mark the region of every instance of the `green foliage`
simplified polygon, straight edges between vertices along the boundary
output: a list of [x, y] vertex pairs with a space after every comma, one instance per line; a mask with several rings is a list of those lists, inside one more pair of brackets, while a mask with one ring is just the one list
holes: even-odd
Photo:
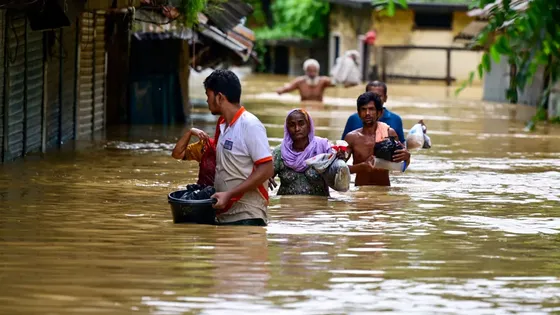
[[330, 8], [328, 1], [306, 0], [276, 0], [272, 6], [272, 10], [275, 24], [272, 29], [266, 27], [254, 30], [258, 39], [302, 38], [310, 39], [313, 38], [323, 38], [327, 33], [327, 19]]
[[[501, 58], [505, 58], [516, 67], [516, 74], [512, 81], [512, 85], [506, 93], [507, 98], [513, 102], [517, 101], [518, 91], [529, 85], [540, 67], [545, 67], [545, 76], [549, 77], [551, 85], [559, 79], [560, 71], [560, 25], [556, 21], [560, 21], [560, 7], [556, 1], [544, 0], [534, 0], [530, 1], [526, 10], [522, 11], [511, 6], [512, 0], [503, 0], [501, 5], [497, 5], [491, 10], [487, 27], [476, 37], [476, 45], [488, 48], [478, 69], [480, 78], [484, 72], [490, 72], [490, 57], [497, 63]], [[493, 0], [475, 0], [476, 6], [482, 8], [494, 2]], [[455, 92], [458, 93], [468, 85], [472, 84], [473, 75]], [[542, 98], [546, 100], [549, 89], [547, 88]], [[541, 110], [545, 103], [541, 102]], [[543, 111], [539, 110], [542, 116]]]
[[257, 54], [257, 58], [259, 59], [259, 63], [256, 70], [258, 71], [256, 72], [264, 72], [266, 67], [265, 68], [264, 61], [264, 56], [266, 53], [266, 48], [262, 41], [256, 41], [254, 49]]
[[384, 15], [391, 17], [395, 15], [396, 10], [396, 6], [397, 4], [404, 9], [408, 9], [407, 0], [373, 0], [373, 4], [378, 7], [382, 9], [380, 10], [383, 16]]
[[248, 17], [247, 18], [247, 23], [252, 26], [255, 27], [253, 26], [261, 27], [266, 24], [266, 20], [261, 0], [246, 0], [245, 2], [252, 6], [253, 10], [253, 13]]
[[207, 3], [207, 0], [182, 0], [179, 5], [178, 9], [181, 14], [183, 23], [188, 27], [192, 27], [197, 22], [198, 18], [198, 13], [203, 11], [206, 7]]
[[198, 23], [198, 13], [205, 12], [211, 12], [217, 10], [222, 10], [220, 4], [228, 0], [181, 0], [177, 8], [181, 15], [180, 20], [186, 27], [192, 27]]
[[258, 40], [269, 40], [287, 38], [302, 38], [306, 39], [310, 38], [303, 33], [296, 30], [286, 30], [282, 28], [278, 27], [270, 28], [266, 27], [262, 27], [255, 30], [255, 35]]

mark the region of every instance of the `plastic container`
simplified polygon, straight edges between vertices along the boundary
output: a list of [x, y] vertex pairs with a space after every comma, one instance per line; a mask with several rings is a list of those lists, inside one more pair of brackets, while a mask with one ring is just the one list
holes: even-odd
[[393, 162], [378, 158], [374, 158], [374, 168], [383, 169], [391, 171], [405, 172], [407, 168], [407, 163], [403, 161], [403, 162], [396, 163], [398, 162]]
[[208, 224], [215, 224], [215, 218], [216, 214], [215, 210], [212, 206], [216, 201], [215, 199], [197, 200], [188, 200], [180, 199], [188, 190], [180, 190], [172, 192], [168, 196], [168, 202], [170, 205], [174, 223], [185, 223]]

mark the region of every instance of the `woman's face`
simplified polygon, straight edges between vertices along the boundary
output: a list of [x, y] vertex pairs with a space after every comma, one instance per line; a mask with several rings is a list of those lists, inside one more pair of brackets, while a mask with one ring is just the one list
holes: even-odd
[[287, 118], [287, 126], [288, 132], [293, 142], [300, 140], [307, 139], [309, 134], [309, 124], [307, 123], [306, 116], [302, 113], [297, 111], [290, 114]]

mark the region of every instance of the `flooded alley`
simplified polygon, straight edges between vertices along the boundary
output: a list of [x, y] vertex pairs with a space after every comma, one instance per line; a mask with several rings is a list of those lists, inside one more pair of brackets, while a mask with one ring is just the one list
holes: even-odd
[[[392, 188], [354, 187], [347, 193], [331, 192], [331, 197], [278, 197], [272, 192], [269, 227], [237, 227], [173, 224], [167, 194], [197, 180], [198, 163], [172, 160], [169, 152], [185, 130], [182, 126], [124, 126], [107, 129], [105, 138], [94, 142], [76, 142], [76, 147], [0, 165], [0, 314], [9, 314], [359, 314], [548, 314], [560, 312], [560, 126], [540, 124], [532, 134], [522, 131], [535, 110], [514, 105], [481, 102], [481, 89], [473, 86], [455, 98], [453, 87], [389, 84], [387, 107], [402, 116], [405, 131], [420, 119], [424, 119], [433, 143], [432, 149], [412, 152], [412, 162], [405, 174], [392, 174]], [[299, 106], [297, 94], [276, 95], [274, 91], [288, 80], [283, 76], [242, 75], [244, 106], [265, 124], [271, 148], [279, 144], [283, 136], [283, 124], [288, 110]], [[365, 88], [361, 86], [349, 89], [329, 89], [324, 104], [303, 104], [315, 121], [318, 136], [339, 140], [348, 116], [356, 111], [356, 98]], [[194, 107], [193, 125], [214, 135], [215, 120], [204, 105]], [[191, 87], [192, 98], [205, 99], [203, 86], [195, 80]]]

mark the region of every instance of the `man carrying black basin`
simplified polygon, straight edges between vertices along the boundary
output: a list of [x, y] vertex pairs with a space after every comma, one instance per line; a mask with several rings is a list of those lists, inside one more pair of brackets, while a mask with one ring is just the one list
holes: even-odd
[[269, 198], [267, 188], [265, 184], [274, 173], [272, 158], [265, 128], [258, 118], [247, 111], [240, 105], [241, 87], [239, 79], [231, 70], [216, 70], [204, 80], [208, 106], [212, 114], [221, 116], [219, 122], [220, 134], [216, 144], [216, 172], [214, 186], [217, 193], [211, 197], [217, 199], [215, 206], [217, 223], [223, 225], [250, 225], [265, 226], [268, 221], [267, 207]]

